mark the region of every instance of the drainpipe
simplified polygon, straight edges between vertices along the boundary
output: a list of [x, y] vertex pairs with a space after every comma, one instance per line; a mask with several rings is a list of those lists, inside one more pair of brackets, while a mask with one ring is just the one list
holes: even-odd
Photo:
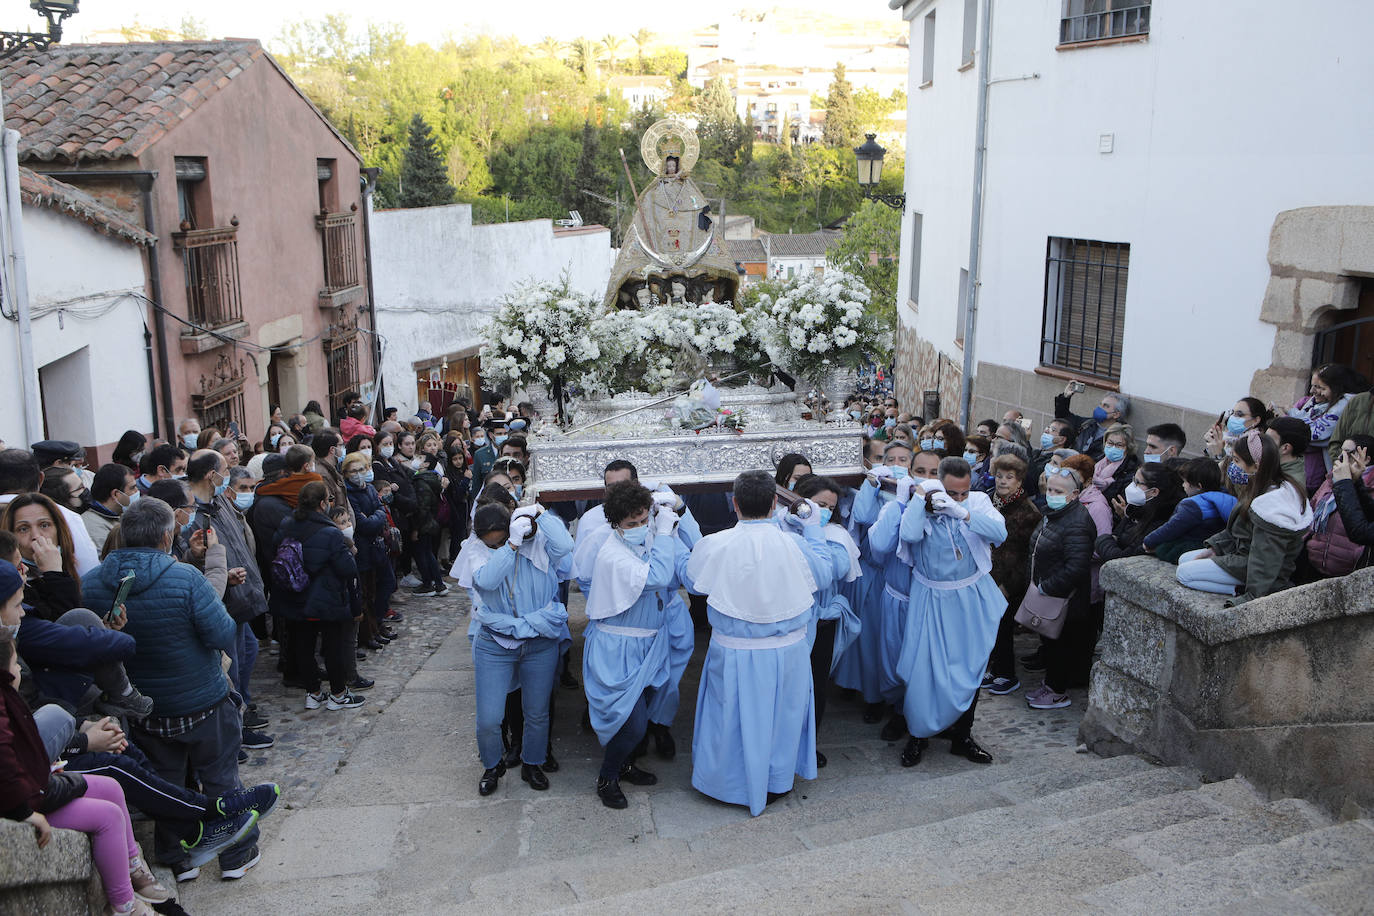
[[975, 347], [982, 233], [983, 190], [985, 175], [987, 114], [990, 83], [989, 78], [992, 0], [982, 0], [980, 13], [981, 19], [981, 40], [979, 44], [979, 90], [976, 119], [975, 154], [968, 266], [969, 280], [967, 292], [959, 422], [962, 428], [968, 428], [971, 422], [972, 385], [975, 365]]
[[0, 143], [4, 159], [3, 167], [7, 210], [6, 234], [8, 238], [7, 254], [13, 295], [18, 322], [20, 364], [26, 444], [41, 441], [44, 437], [38, 373], [33, 348], [32, 325], [22, 222], [22, 203], [17, 158], [19, 134], [15, 129], [5, 129]]
[[374, 406], [374, 418], [380, 423], [385, 403], [385, 396], [381, 365], [381, 343], [378, 330], [373, 280], [372, 257], [372, 242], [370, 228], [370, 216], [373, 205], [373, 196], [381, 170], [378, 166], [361, 169], [364, 176], [363, 187], [363, 227], [366, 277], [369, 317], [371, 328], [372, 353], [376, 391]]

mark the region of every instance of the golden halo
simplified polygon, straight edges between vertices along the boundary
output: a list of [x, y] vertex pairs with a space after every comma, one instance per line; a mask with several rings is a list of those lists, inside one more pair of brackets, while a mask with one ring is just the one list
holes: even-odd
[[663, 119], [650, 126], [641, 137], [641, 155], [647, 167], [656, 175], [661, 175], [664, 160], [669, 146], [673, 147], [672, 152], [679, 157], [678, 176], [683, 177], [690, 173], [699, 158], [699, 141], [694, 131], [683, 122], [676, 119]]

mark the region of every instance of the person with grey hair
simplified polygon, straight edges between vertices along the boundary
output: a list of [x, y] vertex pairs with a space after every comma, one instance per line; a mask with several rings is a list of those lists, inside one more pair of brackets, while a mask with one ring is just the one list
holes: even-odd
[[[131, 722], [131, 732], [160, 777], [184, 785], [189, 773], [211, 797], [239, 790], [238, 754], [242, 737], [239, 712], [220, 664], [221, 653], [232, 653], [238, 628], [202, 572], [170, 556], [178, 527], [172, 507], [150, 495], [127, 507], [121, 518], [121, 545], [82, 581], [84, 597], [93, 607], [111, 607], [123, 581], [132, 574], [132, 584], [124, 601], [127, 617], [124, 632], [133, 637], [139, 650], [126, 664], [131, 681], [154, 702], [151, 716]], [[180, 845], [181, 826], [159, 823], [155, 832], [156, 858], [173, 866], [179, 881], [199, 875]], [[241, 878], [259, 859], [256, 827], [219, 856], [222, 878]]]
[[[796, 776], [813, 780], [817, 773], [813, 687], [807, 630], [817, 614], [816, 596], [842, 574], [826, 540], [819, 505], [807, 499], [808, 515], [785, 513], [775, 522], [776, 483], [767, 471], [748, 471], [735, 478], [732, 500], [740, 522], [734, 527], [702, 538], [694, 547], [685, 569], [689, 591], [706, 595], [712, 636], [701, 673], [692, 754], [692, 784], [700, 792], [728, 803], [747, 806], [753, 816], [761, 813], [767, 803], [792, 790]], [[849, 569], [848, 554], [843, 555], [843, 570]]]
[[1091, 417], [1080, 417], [1070, 411], [1070, 400], [1075, 393], [1083, 391], [1086, 384], [1081, 380], [1072, 380], [1066, 386], [1063, 393], [1055, 397], [1054, 408], [1056, 418], [1069, 421], [1078, 431], [1076, 439], [1072, 444], [1081, 452], [1090, 455], [1095, 462], [1102, 459], [1104, 455], [1103, 437], [1107, 429], [1113, 425], [1125, 423], [1129, 407], [1129, 398], [1118, 392], [1108, 392], [1103, 395], [1098, 406], [1094, 408]]

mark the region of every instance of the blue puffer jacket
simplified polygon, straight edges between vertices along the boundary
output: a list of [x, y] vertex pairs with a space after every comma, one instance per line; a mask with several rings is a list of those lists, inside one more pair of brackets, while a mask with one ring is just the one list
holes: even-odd
[[135, 638], [137, 653], [126, 664], [126, 672], [140, 691], [154, 700], [154, 717], [182, 716], [200, 712], [222, 701], [229, 691], [220, 663], [220, 651], [232, 648], [237, 628], [202, 572], [152, 548], [130, 548], [113, 551], [98, 568], [82, 579], [85, 599], [96, 608], [112, 605], [121, 576], [131, 570], [136, 577], [125, 605], [129, 618], [123, 632]]
[[[16, 644], [22, 659], [29, 667], [33, 685], [42, 696], [59, 700], [71, 710], [76, 709], [93, 682], [92, 668], [125, 662], [135, 654], [134, 639], [123, 632], [94, 626], [74, 626], [55, 623], [32, 615], [27, 615], [22, 620]], [[32, 698], [27, 689], [20, 689], [27, 699]]]
[[355, 516], [355, 527], [354, 542], [357, 548], [356, 565], [359, 572], [367, 572], [375, 567], [389, 564], [389, 559], [382, 535], [388, 526], [386, 512], [372, 484], [365, 484], [360, 489], [349, 483], [346, 487], [346, 493]]
[[281, 587], [274, 588], [271, 598], [271, 612], [293, 620], [307, 619], [334, 622], [351, 619], [353, 615], [349, 585], [359, 575], [345, 534], [323, 513], [316, 513], [305, 519], [290, 518], [277, 530], [277, 547], [286, 538], [293, 538], [301, 543], [305, 569], [311, 581], [305, 592], [297, 593]]

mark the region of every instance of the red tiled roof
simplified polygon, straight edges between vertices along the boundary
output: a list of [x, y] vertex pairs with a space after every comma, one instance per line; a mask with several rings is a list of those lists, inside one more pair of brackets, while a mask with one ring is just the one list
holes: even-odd
[[5, 125], [21, 132], [19, 159], [29, 162], [75, 163], [136, 157], [266, 52], [256, 40], [54, 45], [48, 51], [20, 54], [0, 62], [0, 80], [3, 84]]
[[33, 206], [44, 206], [66, 213], [104, 234], [123, 239], [142, 246], [151, 246], [157, 238], [115, 210], [78, 188], [20, 166], [20, 189], [22, 202]]

